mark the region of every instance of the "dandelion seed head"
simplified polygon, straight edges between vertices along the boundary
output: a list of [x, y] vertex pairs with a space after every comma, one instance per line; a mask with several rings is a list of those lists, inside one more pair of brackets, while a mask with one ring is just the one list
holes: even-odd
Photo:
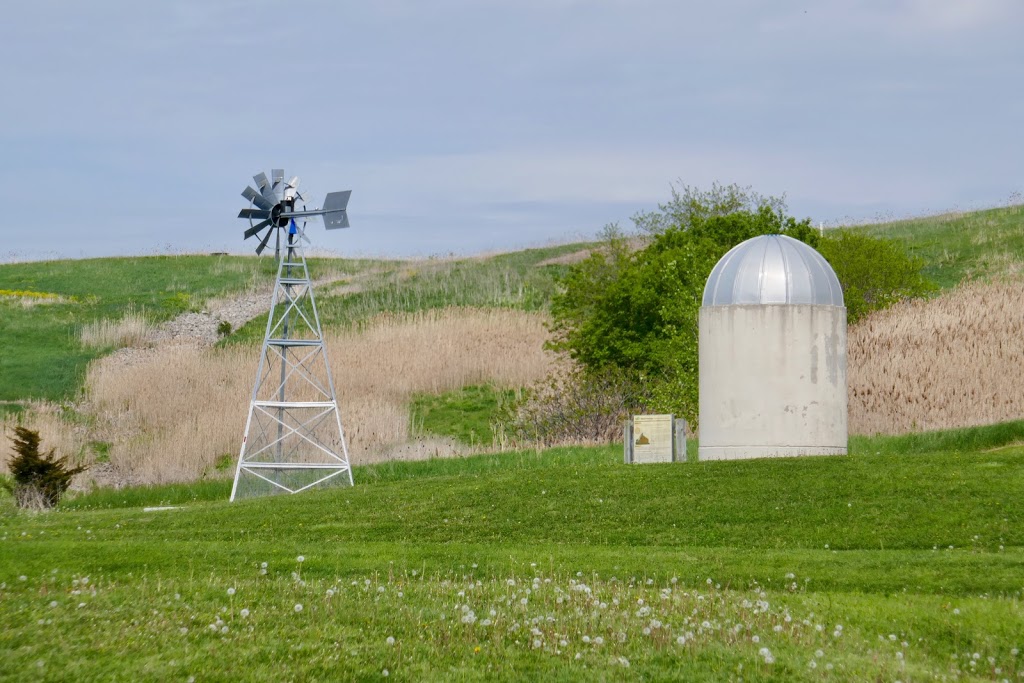
[[302, 611], [304, 606], [300, 603], [296, 603], [294, 607], [294, 611], [297, 613]]
[[390, 646], [393, 646], [396, 642], [394, 637], [389, 635], [386, 639], [386, 644]]
[[227, 590], [227, 595], [229, 596], [233, 596], [237, 590], [233, 587], [229, 587]]
[[250, 613], [249, 609], [245, 608], [243, 608], [240, 613], [240, 614], [243, 618], [247, 618], [250, 614]]
[[297, 556], [296, 560], [298, 563], [302, 563], [306, 560], [305, 559], [303, 555], [298, 555], [300, 556]]

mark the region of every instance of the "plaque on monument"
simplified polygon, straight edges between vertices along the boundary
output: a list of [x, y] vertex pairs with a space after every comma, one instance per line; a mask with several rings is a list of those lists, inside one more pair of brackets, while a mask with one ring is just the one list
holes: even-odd
[[673, 414], [663, 415], [637, 415], [633, 417], [632, 442], [632, 462], [639, 463], [673, 462], [673, 443], [674, 439]]

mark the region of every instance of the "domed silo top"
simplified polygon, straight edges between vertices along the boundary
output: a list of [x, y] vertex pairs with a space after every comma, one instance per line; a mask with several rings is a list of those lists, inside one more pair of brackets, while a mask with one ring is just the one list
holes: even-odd
[[834, 271], [828, 263], [815, 249], [800, 241], [784, 235], [762, 235], [745, 241], [731, 249], [714, 267], [705, 286], [703, 297], [703, 306], [719, 306], [753, 304], [801, 304], [843, 306], [844, 302], [841, 287]]

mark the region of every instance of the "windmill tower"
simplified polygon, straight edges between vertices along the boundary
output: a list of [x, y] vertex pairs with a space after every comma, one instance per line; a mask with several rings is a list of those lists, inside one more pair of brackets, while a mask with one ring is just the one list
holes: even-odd
[[247, 187], [242, 194], [251, 204], [238, 215], [251, 223], [244, 234], [246, 239], [266, 230], [255, 252], [261, 254], [276, 235], [277, 272], [272, 300], [230, 500], [281, 493], [296, 493], [321, 486], [353, 484], [351, 469], [312, 284], [301, 241], [309, 242], [304, 229], [307, 220], [322, 216], [328, 229], [349, 228], [346, 208], [351, 191], [327, 193], [323, 207], [307, 209], [298, 190], [299, 178], [284, 181], [284, 170], [274, 169], [269, 180], [263, 172], [254, 177], [258, 189]]

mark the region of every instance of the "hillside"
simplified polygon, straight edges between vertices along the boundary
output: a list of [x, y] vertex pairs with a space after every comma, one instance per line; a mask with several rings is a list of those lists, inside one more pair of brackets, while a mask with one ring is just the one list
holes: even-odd
[[[1024, 680], [1024, 454], [1019, 385], [1023, 379], [1020, 303], [1024, 283], [1012, 259], [995, 257], [996, 242], [974, 236], [935, 272], [978, 275], [927, 301], [909, 302], [867, 318], [850, 335], [851, 456], [623, 467], [620, 445], [472, 455], [500, 399], [548, 375], [557, 361], [543, 350], [547, 304], [563, 270], [589, 246], [575, 245], [471, 259], [398, 262], [316, 261], [313, 272], [352, 450], [356, 487], [226, 503], [262, 331], [259, 317], [220, 339], [208, 333], [227, 302], [262, 292], [272, 277], [264, 261], [186, 257], [128, 267], [146, 286], [128, 296], [132, 279], [117, 284], [118, 261], [0, 266], [1, 336], [38, 322], [56, 335], [18, 346], [8, 360], [23, 368], [62, 365], [62, 374], [34, 385], [31, 371], [10, 384], [5, 430], [20, 419], [41, 430], [44, 445], [87, 461], [102, 484], [135, 484], [76, 493], [49, 515], [18, 512], [7, 494], [0, 495], [0, 674], [3, 680], [645, 680]], [[919, 231], [894, 236], [921, 244], [950, 229], [947, 216]], [[869, 435], [994, 422], [998, 425], [896, 436]], [[977, 222], [1009, 236], [1020, 222]], [[76, 276], [78, 267], [97, 269], [93, 281]], [[85, 346], [108, 330], [113, 343]], [[202, 334], [188, 331], [196, 315], [203, 319]]]
[[[931, 452], [895, 459], [879, 441], [859, 444], [882, 455], [623, 467], [617, 447], [506, 454], [357, 468], [355, 488], [227, 504], [227, 483], [103, 492], [81, 497], [56, 515], [0, 515], [0, 616], [7, 625], [0, 641], [0, 679], [187, 680], [376, 679], [388, 676], [400, 680], [721, 680], [730, 676], [758, 680], [1015, 680], [1024, 671], [1022, 598], [1024, 449], [1012, 447], [990, 452]], [[990, 444], [1024, 433], [1019, 422], [1011, 432], [974, 432], [970, 438]], [[180, 509], [144, 511], [143, 505], [180, 505]]]
[[[45, 443], [86, 462], [98, 462], [102, 483], [185, 481], [222, 472], [234, 457], [266, 316], [232, 318], [232, 332], [212, 346], [221, 303], [244, 294], [258, 305], [274, 277], [270, 259], [212, 256], [177, 256], [0, 265], [1, 341], [7, 349], [0, 363], [0, 413], [29, 411], [23, 418], [42, 432]], [[546, 309], [561, 274], [592, 245], [577, 244], [481, 257], [400, 262], [310, 259], [333, 367], [345, 377], [337, 383], [356, 462], [460, 454], [491, 445], [490, 422], [502, 396], [546, 378], [556, 360], [544, 353]], [[850, 421], [852, 433], [896, 433], [984, 424], [1024, 416], [1014, 388], [1024, 380], [1018, 319], [1012, 314], [1023, 283], [1012, 249], [1024, 236], [1024, 206], [857, 228], [903, 241], [947, 284], [960, 276], [1008, 277], [996, 283], [976, 282], [925, 301], [908, 303], [871, 317], [850, 330]], [[167, 325], [202, 316], [210, 332], [199, 340], [167, 333]], [[469, 431], [459, 424], [458, 414], [478, 425]], [[470, 401], [464, 387], [478, 387]]]
[[958, 212], [863, 226], [858, 229], [872, 235], [894, 239], [905, 245], [909, 253], [922, 259], [925, 264], [924, 273], [934, 282], [944, 288], [952, 288], [964, 280], [1020, 273], [1024, 267], [1024, 204], [971, 212]]

